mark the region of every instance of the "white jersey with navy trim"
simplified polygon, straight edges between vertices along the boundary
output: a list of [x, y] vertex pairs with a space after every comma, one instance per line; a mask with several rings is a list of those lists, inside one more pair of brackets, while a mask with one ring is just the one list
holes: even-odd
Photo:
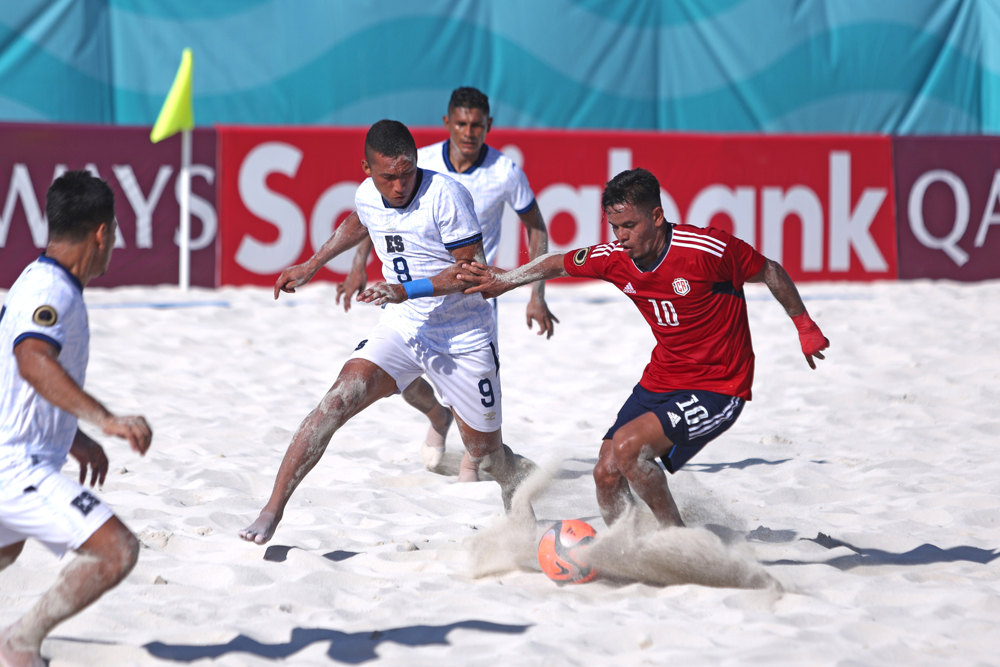
[[[458, 182], [426, 169], [418, 169], [414, 197], [405, 207], [393, 208], [388, 205], [369, 178], [359, 186], [356, 196], [356, 207], [361, 223], [367, 228], [382, 266], [384, 279], [392, 284], [433, 277], [455, 263], [450, 251], [482, 241], [482, 233], [470, 193]], [[407, 339], [417, 339], [435, 351], [456, 354], [464, 353], [487, 346], [494, 339], [495, 327], [492, 306], [478, 294], [468, 295], [458, 293], [444, 296], [410, 299], [400, 304], [387, 304], [380, 322], [395, 329]]]
[[523, 171], [509, 158], [499, 151], [484, 144], [479, 159], [465, 172], [460, 173], [455, 170], [448, 156], [450, 139], [418, 149], [418, 166], [447, 175], [461, 183], [470, 191], [475, 204], [475, 210], [483, 231], [483, 239], [487, 262], [493, 265], [499, 248], [501, 233], [501, 222], [506, 202], [520, 215], [528, 211], [535, 205], [535, 196]]
[[76, 383], [83, 387], [89, 356], [89, 329], [87, 313], [82, 294], [83, 287], [77, 278], [56, 261], [43, 255], [24, 270], [7, 294], [0, 317], [0, 469], [3, 473], [26, 470], [37, 465], [49, 465], [59, 469], [64, 464], [77, 430], [77, 418], [49, 403], [20, 375], [13, 348], [27, 337], [37, 338], [52, 344], [58, 351], [58, 361]]

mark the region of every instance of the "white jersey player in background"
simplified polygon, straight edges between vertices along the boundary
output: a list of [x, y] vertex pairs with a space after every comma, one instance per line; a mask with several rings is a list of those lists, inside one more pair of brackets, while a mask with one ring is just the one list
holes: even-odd
[[[62, 572], [57, 582], [23, 617], [0, 635], [0, 666], [45, 665], [40, 653], [42, 640], [59, 623], [78, 613], [123, 579], [132, 569], [139, 553], [139, 542], [99, 498], [83, 487], [90, 468], [90, 486], [104, 482], [109, 462], [101, 446], [77, 428], [78, 418], [90, 422], [107, 434], [127, 439], [134, 450], [144, 455], [153, 437], [144, 417], [117, 417], [82, 389], [89, 357], [88, 317], [82, 294], [85, 284], [106, 272], [115, 242], [114, 195], [106, 183], [84, 171], [73, 171], [54, 181], [47, 194], [46, 209], [50, 237], [45, 253], [25, 269], [9, 291], [0, 314], [0, 570], [10, 566], [21, 553], [27, 538], [37, 539], [58, 557], [72, 549], [79, 555]], [[59, 474], [69, 454], [80, 463], [79, 483]]]
[[[492, 306], [480, 296], [460, 293], [473, 284], [454, 280], [460, 261], [485, 260], [481, 229], [468, 191], [461, 184], [436, 172], [418, 168], [416, 145], [408, 129], [397, 121], [383, 120], [373, 125], [367, 134], [362, 168], [369, 177], [359, 186], [356, 197], [357, 214], [342, 223], [317, 255], [332, 258], [368, 237], [374, 238], [387, 283], [379, 283], [378, 292], [391, 302], [367, 340], [361, 341], [329, 391], [298, 428], [280, 465], [270, 498], [256, 520], [238, 534], [244, 539], [261, 545], [271, 538], [293, 491], [322, 456], [333, 434], [349, 419], [379, 399], [401, 391], [422, 374], [429, 376], [452, 409], [463, 441], [473, 461], [500, 483], [504, 507], [509, 510], [515, 489], [535, 465], [510, 451], [501, 441], [502, 397]], [[302, 283], [301, 265], [284, 271], [275, 286], [275, 299], [282, 291], [293, 293]]]
[[[418, 166], [447, 175], [463, 184], [471, 193], [482, 229], [487, 264], [493, 265], [498, 252], [505, 205], [509, 205], [518, 215], [527, 233], [529, 261], [547, 253], [548, 241], [546, 227], [525, 174], [510, 158], [484, 143], [492, 124], [488, 97], [476, 88], [462, 87], [453, 91], [443, 123], [450, 135], [449, 139], [418, 149]], [[443, 459], [447, 432], [452, 421], [450, 411], [438, 402], [430, 385], [419, 377], [401, 394], [408, 403], [426, 415], [431, 423], [422, 448], [423, 461], [428, 470], [436, 470]], [[337, 301], [344, 295], [344, 310], [349, 310], [352, 296], [366, 287], [367, 279], [365, 267], [372, 248], [372, 240], [364, 239], [357, 250], [351, 272], [338, 287]], [[557, 318], [550, 313], [544, 298], [544, 281], [533, 284], [525, 319], [530, 330], [533, 321], [538, 323], [538, 333], [551, 338]], [[478, 470], [466, 452], [461, 464], [459, 482], [478, 481]]]

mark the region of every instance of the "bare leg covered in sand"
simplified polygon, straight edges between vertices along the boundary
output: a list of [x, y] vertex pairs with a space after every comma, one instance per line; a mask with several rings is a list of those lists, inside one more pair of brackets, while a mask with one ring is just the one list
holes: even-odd
[[[419, 410], [428, 417], [430, 424], [425, 441], [421, 447], [422, 460], [427, 470], [436, 472], [444, 457], [446, 436], [453, 419], [452, 411], [440, 404], [436, 399], [433, 388], [424, 378], [418, 377], [402, 393], [403, 398], [413, 407]], [[461, 463], [458, 482], [479, 482], [479, 469], [466, 450]]]
[[425, 415], [431, 423], [424, 441], [421, 446], [421, 455], [425, 468], [430, 471], [436, 471], [444, 457], [447, 433], [453, 420], [451, 410], [441, 405], [436, 399], [433, 388], [423, 377], [417, 377], [401, 394], [407, 403]]
[[598, 504], [605, 523], [609, 526], [613, 524], [635, 504], [628, 482], [615, 461], [612, 450], [612, 440], [603, 440], [599, 457], [593, 471], [593, 476], [595, 481]]
[[396, 381], [378, 366], [364, 359], [349, 359], [334, 384], [317, 407], [303, 421], [294, 435], [279, 468], [269, 500], [255, 521], [248, 527], [239, 531], [239, 536], [247, 541], [263, 544], [271, 539], [290, 497], [307, 473], [318, 463], [335, 432], [352, 417], [376, 401], [397, 391]]
[[476, 431], [456, 415], [455, 419], [471, 462], [494, 478], [500, 486], [505, 510], [510, 511], [512, 498], [518, 486], [537, 468], [533, 462], [515, 453], [507, 446], [502, 443], [501, 429], [491, 432]]
[[[0, 634], [0, 664], [4, 667], [43, 667], [45, 663], [40, 654], [42, 641], [55, 626], [84, 609], [125, 578], [135, 565], [139, 550], [138, 539], [115, 517], [110, 517], [77, 551], [77, 556], [61, 573], [55, 585], [20, 619]], [[0, 550], [0, 567], [5, 567], [14, 561], [23, 546], [22, 542]]]
[[669, 490], [666, 475], [655, 460], [668, 452], [673, 444], [664, 434], [658, 418], [652, 413], [646, 413], [618, 429], [612, 440], [604, 440], [599, 459], [594, 471], [598, 502], [605, 520], [610, 526], [634, 501], [631, 490], [649, 506], [653, 514], [663, 527], [684, 526], [679, 510]]

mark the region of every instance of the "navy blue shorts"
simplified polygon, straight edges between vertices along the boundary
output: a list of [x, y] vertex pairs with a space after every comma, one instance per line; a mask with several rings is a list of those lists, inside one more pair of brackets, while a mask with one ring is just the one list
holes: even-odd
[[603, 439], [610, 440], [619, 428], [648, 412], [653, 412], [658, 418], [666, 436], [674, 446], [661, 459], [668, 472], [675, 473], [708, 443], [729, 429], [740, 415], [745, 404], [744, 399], [701, 390], [689, 390], [661, 393], [650, 391], [637, 384], [632, 394], [619, 411], [616, 421]]

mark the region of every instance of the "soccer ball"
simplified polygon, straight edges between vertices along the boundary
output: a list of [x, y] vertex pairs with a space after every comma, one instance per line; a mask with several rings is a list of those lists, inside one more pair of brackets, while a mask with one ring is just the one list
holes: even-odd
[[588, 524], [579, 520], [558, 521], [544, 533], [538, 548], [538, 560], [542, 570], [549, 578], [560, 584], [590, 582], [599, 572], [588, 563], [587, 553], [596, 536], [594, 529]]

